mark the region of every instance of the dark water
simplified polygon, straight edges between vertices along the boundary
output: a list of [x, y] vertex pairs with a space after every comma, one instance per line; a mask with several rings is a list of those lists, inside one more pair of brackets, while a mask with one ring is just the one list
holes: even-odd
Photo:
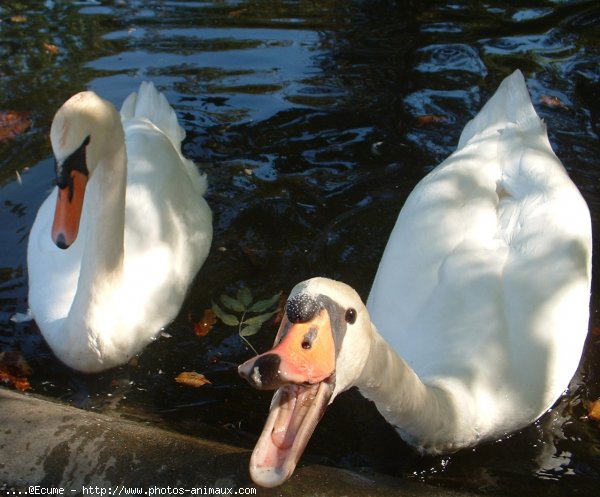
[[[595, 227], [599, 226], [600, 8], [596, 2], [540, 1], [487, 2], [203, 1], [96, 1], [67, 2], [4, 1], [0, 7], [0, 109], [31, 110], [33, 125], [26, 133], [0, 147], [0, 350], [21, 352], [32, 368], [32, 391], [87, 408], [142, 420], [189, 434], [251, 447], [265, 418], [270, 396], [252, 391], [237, 378], [234, 366], [252, 355], [234, 329], [218, 323], [204, 339], [194, 335], [193, 324], [219, 295], [247, 287], [260, 299], [291, 288], [298, 280], [318, 274], [344, 279], [366, 296], [390, 229], [405, 198], [416, 182], [455, 148], [461, 129], [506, 76], [518, 67], [525, 73], [537, 111], [548, 122], [551, 142], [590, 206]], [[177, 320], [131, 364], [100, 375], [85, 376], [68, 370], [54, 359], [33, 323], [14, 324], [9, 317], [27, 309], [26, 240], [36, 211], [52, 184], [52, 161], [47, 136], [53, 112], [72, 94], [88, 87], [118, 104], [145, 79], [153, 80], [174, 106], [188, 136], [183, 151], [210, 175], [209, 201], [215, 216], [214, 246]], [[599, 397], [600, 330], [598, 273], [595, 269], [589, 337], [582, 363], [567, 395], [540, 422], [506, 439], [447, 457], [420, 457], [407, 447], [355, 391], [338, 398], [319, 426], [304, 459], [361, 471], [374, 470], [443, 486], [510, 495], [596, 495], [600, 478], [600, 426], [586, 418], [586, 403]], [[173, 381], [181, 371], [198, 371], [213, 383], [195, 390]], [[268, 348], [276, 327], [270, 322], [250, 340], [258, 350]], [[543, 104], [546, 96], [560, 98], [561, 106]], [[429, 123], [420, 116], [439, 116]]]

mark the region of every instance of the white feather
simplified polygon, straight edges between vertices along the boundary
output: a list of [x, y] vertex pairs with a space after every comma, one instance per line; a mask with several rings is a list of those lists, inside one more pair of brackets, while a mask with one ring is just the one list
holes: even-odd
[[91, 139], [86, 153], [90, 176], [86, 191], [79, 234], [74, 244], [65, 250], [57, 248], [50, 235], [57, 192], [56, 187], [40, 208], [30, 234], [28, 252], [30, 308], [46, 340], [58, 358], [73, 368], [88, 372], [95, 372], [124, 363], [152, 340], [177, 314], [191, 282], [207, 256], [212, 238], [212, 214], [203, 196], [206, 190], [206, 177], [200, 174], [193, 163], [181, 155], [181, 141], [185, 135], [170, 105], [151, 83], [142, 83], [140, 91], [127, 97], [120, 116], [111, 104], [88, 92], [78, 94], [65, 103], [54, 119], [51, 135], [55, 156], [60, 160], [69, 155], [89, 135]]
[[587, 205], [552, 150], [544, 126], [532, 107], [522, 74], [518, 70], [506, 79], [478, 115], [465, 127], [457, 150], [418, 184], [407, 199], [389, 239], [365, 308], [354, 291], [342, 284], [321, 278], [305, 284], [312, 292], [326, 294], [344, 306], [360, 309], [357, 323], [346, 332], [336, 367], [336, 394], [353, 385], [374, 401], [385, 418], [395, 426], [407, 441], [431, 453], [453, 450], [503, 436], [532, 422], [550, 408], [568, 386], [580, 359], [588, 327], [592, 245], [590, 216]]

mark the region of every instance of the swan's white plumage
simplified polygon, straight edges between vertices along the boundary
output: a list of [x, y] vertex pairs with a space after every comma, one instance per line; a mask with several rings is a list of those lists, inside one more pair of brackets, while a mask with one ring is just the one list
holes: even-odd
[[90, 176], [86, 191], [78, 237], [68, 249], [62, 251], [53, 243], [50, 234], [57, 194], [56, 187], [40, 208], [30, 234], [28, 250], [29, 303], [33, 316], [54, 353], [69, 366], [87, 372], [99, 371], [124, 363], [152, 340], [164, 326], [174, 319], [192, 280], [207, 256], [212, 238], [212, 214], [203, 196], [206, 190], [206, 179], [181, 152], [181, 140], [186, 136], [165, 97], [150, 83], [143, 83], [138, 92], [127, 97], [120, 115], [111, 104], [87, 91], [70, 99], [56, 115], [50, 137], [57, 160], [62, 162], [88, 135], [92, 138], [86, 152]]
[[437, 386], [450, 393], [456, 429], [424, 444], [425, 434], [412, 433], [407, 436], [426, 449], [439, 450], [470, 445], [482, 438], [497, 437], [531, 422], [548, 409], [565, 390], [577, 366], [587, 332], [591, 266], [591, 225], [588, 207], [549, 145], [545, 127], [533, 109], [522, 74], [518, 71], [505, 80], [475, 118], [465, 126], [456, 151], [415, 187], [400, 213], [385, 250], [367, 304], [373, 322], [388, 344], [403, 358], [425, 384]]
[[[250, 473], [256, 484], [275, 486], [289, 478], [327, 402], [353, 386], [374, 402], [378, 410], [406, 441], [425, 452], [443, 453], [474, 445], [484, 440], [497, 439], [532, 422], [552, 406], [568, 386], [580, 359], [588, 328], [592, 243], [590, 214], [584, 200], [550, 147], [545, 126], [534, 111], [522, 74], [518, 70], [503, 81], [495, 94], [463, 131], [456, 151], [416, 185], [404, 204], [385, 249], [366, 306], [356, 292], [345, 283], [317, 277], [295, 285], [287, 302], [292, 304], [282, 322], [274, 348], [240, 365], [239, 373], [257, 388], [277, 388], [268, 418], [250, 461]], [[314, 386], [304, 350], [335, 371]], [[313, 337], [333, 332], [336, 347], [334, 365], [323, 361], [332, 350]]]

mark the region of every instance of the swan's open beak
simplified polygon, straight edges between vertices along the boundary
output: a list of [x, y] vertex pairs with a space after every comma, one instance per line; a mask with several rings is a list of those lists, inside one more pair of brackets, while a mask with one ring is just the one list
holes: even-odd
[[273, 349], [246, 362], [239, 367], [239, 374], [258, 390], [277, 390], [272, 401], [268, 418], [250, 460], [250, 474], [254, 482], [265, 487], [274, 487], [286, 481], [292, 474], [316, 426], [330, 401], [335, 385], [335, 367], [336, 353], [329, 315], [325, 309], [321, 309], [309, 322], [291, 323], [286, 316], [282, 320]]
[[85, 190], [88, 178], [86, 174], [76, 170], [72, 170], [69, 175], [65, 186], [59, 186], [54, 218], [51, 233], [52, 239], [57, 246], [62, 249], [68, 248], [75, 240], [78, 233], [82, 210]]

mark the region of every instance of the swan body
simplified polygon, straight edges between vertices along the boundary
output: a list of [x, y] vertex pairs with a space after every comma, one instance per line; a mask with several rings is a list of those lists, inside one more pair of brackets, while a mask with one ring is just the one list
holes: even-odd
[[532, 106], [522, 73], [517, 71], [504, 80], [495, 94], [463, 131], [456, 151], [418, 184], [405, 202], [389, 239], [366, 305], [352, 288], [340, 282], [318, 277], [299, 284], [292, 290], [274, 348], [240, 366], [240, 374], [257, 388], [276, 389], [271, 412], [250, 461], [251, 477], [259, 484], [272, 487], [288, 479], [325, 407], [341, 392], [356, 385], [406, 441], [424, 452], [436, 453], [450, 452], [505, 435], [531, 423], [548, 410], [567, 387], [578, 365], [588, 328], [591, 269], [591, 222], [588, 207], [550, 147], [545, 127]]
[[212, 214], [203, 196], [207, 187], [206, 177], [198, 172], [193, 162], [183, 157], [180, 143], [186, 135], [165, 97], [150, 83], [142, 83], [138, 92], [130, 95], [124, 102], [120, 114], [112, 105], [92, 92], [82, 92], [70, 98], [55, 115], [51, 129], [51, 141], [57, 166], [57, 185], [40, 207], [31, 230], [28, 246], [29, 304], [31, 312], [48, 344], [58, 358], [70, 367], [85, 372], [98, 372], [124, 363], [146, 346], [177, 314], [191, 282], [208, 255], [212, 237]]

